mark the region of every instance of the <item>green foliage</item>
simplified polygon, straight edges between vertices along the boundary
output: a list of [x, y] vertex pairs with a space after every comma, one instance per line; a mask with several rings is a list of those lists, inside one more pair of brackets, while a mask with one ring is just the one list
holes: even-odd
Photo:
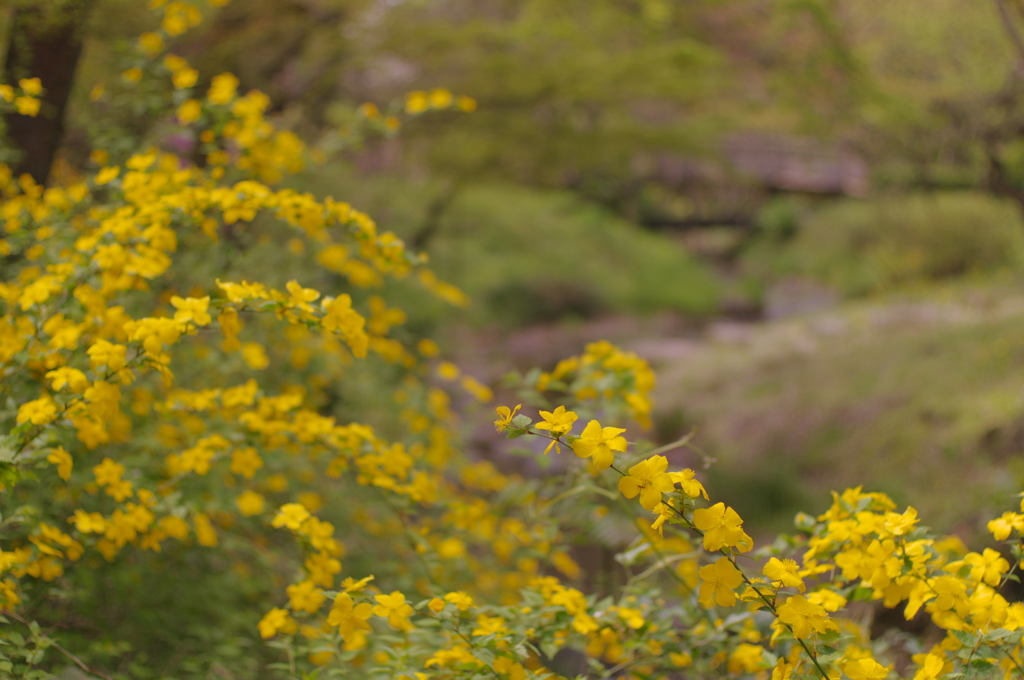
[[[766, 239], [748, 254], [748, 262], [755, 271], [808, 277], [830, 286], [847, 296], [858, 296], [886, 291], [897, 287], [985, 272], [1017, 269], [1024, 261], [1024, 221], [1012, 204], [975, 193], [959, 192], [842, 200], [819, 208], [802, 219], [797, 236], [787, 243]], [[782, 209], [777, 204], [763, 214], [766, 224], [775, 224]]]
[[[401, 181], [390, 175], [357, 176], [349, 169], [336, 163], [318, 177], [302, 177], [303, 184], [325, 192], [350, 196], [354, 204], [374, 214], [409, 242], [424, 229], [434, 200], [444, 203], [425, 248], [432, 267], [442, 278], [459, 286], [472, 300], [468, 319], [475, 324], [498, 322], [512, 327], [570, 317], [583, 318], [604, 312], [645, 314], [668, 309], [686, 314], [705, 315], [715, 311], [721, 283], [714, 272], [664, 235], [645, 231], [602, 208], [566, 192], [541, 191], [507, 184], [471, 185], [444, 201], [448, 188], [435, 181]], [[455, 312], [407, 287], [398, 293], [414, 327], [438, 326]], [[570, 262], [565, 258], [565, 251], [574, 253]]]

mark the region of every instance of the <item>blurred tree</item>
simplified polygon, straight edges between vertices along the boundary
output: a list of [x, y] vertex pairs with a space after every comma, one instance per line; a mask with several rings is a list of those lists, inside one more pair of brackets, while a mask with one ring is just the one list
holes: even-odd
[[1014, 0], [979, 3], [966, 0], [906, 0], [898, 4], [879, 0], [849, 0], [843, 3], [840, 12], [853, 48], [869, 73], [877, 95], [865, 109], [863, 122], [859, 127], [860, 145], [881, 170], [881, 181], [899, 186], [982, 188], [1015, 200], [1024, 209], [1024, 55], [1020, 33], [1024, 27], [1024, 3]]
[[8, 28], [8, 39], [2, 82], [14, 83], [27, 78], [39, 78], [45, 89], [40, 114], [34, 118], [13, 113], [5, 117], [6, 133], [19, 155], [12, 166], [16, 174], [29, 173], [38, 184], [46, 183], [55, 155], [63, 138], [65, 113], [74, 81], [74, 76], [82, 51], [85, 22], [96, 0], [20, 0], [13, 5]]

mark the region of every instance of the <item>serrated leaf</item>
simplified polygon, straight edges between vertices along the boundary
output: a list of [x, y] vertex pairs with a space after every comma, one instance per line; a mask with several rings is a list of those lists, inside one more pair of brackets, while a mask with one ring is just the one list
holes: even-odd
[[533, 421], [531, 418], [523, 414], [517, 414], [511, 421], [511, 423], [515, 428], [520, 429], [525, 429], [531, 425]]

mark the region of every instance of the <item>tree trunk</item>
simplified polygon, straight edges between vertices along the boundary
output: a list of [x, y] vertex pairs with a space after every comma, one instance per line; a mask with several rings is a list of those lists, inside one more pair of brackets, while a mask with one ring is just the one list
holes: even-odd
[[18, 3], [14, 11], [2, 81], [14, 85], [22, 78], [39, 78], [45, 90], [39, 115], [32, 117], [12, 113], [5, 116], [8, 141], [20, 154], [12, 169], [17, 177], [26, 172], [39, 184], [45, 184], [63, 135], [65, 112], [73, 84], [75, 71], [82, 49], [85, 20], [96, 0], [37, 0], [33, 2]]

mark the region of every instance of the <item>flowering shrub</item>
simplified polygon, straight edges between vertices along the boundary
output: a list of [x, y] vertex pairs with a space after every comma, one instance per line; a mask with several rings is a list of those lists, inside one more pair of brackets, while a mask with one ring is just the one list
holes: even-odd
[[[98, 678], [165, 673], [91, 647], [61, 644], [81, 601], [94, 596], [89, 573], [121, 573], [165, 589], [199, 587], [161, 571], [163, 563], [220, 554], [220, 569], [233, 570], [240, 598], [254, 573], [272, 584], [255, 598], [249, 638], [265, 642], [266, 667], [224, 655], [217, 668], [254, 677], [537, 678], [583, 674], [594, 677], [914, 678], [1020, 676], [1024, 607], [999, 593], [1018, 567], [1024, 507], [988, 524], [996, 540], [1009, 542], [1011, 559], [999, 551], [969, 552], [956, 538], [936, 538], [882, 494], [847, 489], [821, 517], [798, 516], [798, 533], [757, 549], [735, 510], [710, 498], [693, 470], [675, 468], [665, 454], [688, 441], [655, 450], [631, 438], [649, 423], [654, 376], [644, 361], [607, 343], [595, 343], [549, 372], [532, 371], [515, 384], [530, 407], [497, 406], [495, 428], [510, 439], [526, 437], [533, 458], [563, 464], [535, 480], [509, 475], [459, 452], [455, 403], [491, 401], [490, 389], [439, 358], [437, 344], [403, 331], [404, 313], [370, 290], [405, 279], [456, 305], [466, 302], [458, 290], [438, 280], [402, 242], [349, 204], [279, 186], [312, 155], [299, 138], [263, 117], [268, 101], [259, 91], [239, 96], [234, 76], [218, 75], [204, 95], [192, 91], [198, 76], [181, 57], [164, 53], [166, 40], [198, 21], [196, 9], [184, 2], [158, 3], [162, 32], [143, 35], [130, 79], [165, 78], [174, 90], [176, 124], [198, 141], [190, 159], [153, 148], [119, 159], [98, 148], [88, 176], [48, 188], [0, 172], [3, 268], [0, 277], [0, 522], [0, 674], [47, 678], [69, 663]], [[296, 258], [308, 252], [318, 265], [280, 284], [245, 277], [201, 279], [201, 262], [223, 262], [245, 229], [270, 234], [280, 224], [292, 232], [287, 245]], [[930, 638], [871, 638], [860, 621], [862, 602], [874, 602], [932, 622]], [[388, 112], [363, 106], [367, 129], [398, 129], [404, 116], [474, 104], [441, 90], [414, 94]], [[630, 535], [616, 552], [617, 569], [581, 568], [571, 542], [607, 527], [616, 516]], [[378, 427], [348, 417], [359, 410], [338, 395], [372, 377], [359, 366], [376, 364], [372, 390], [394, 390]], [[33, 116], [42, 83], [0, 87], [2, 104]]]

